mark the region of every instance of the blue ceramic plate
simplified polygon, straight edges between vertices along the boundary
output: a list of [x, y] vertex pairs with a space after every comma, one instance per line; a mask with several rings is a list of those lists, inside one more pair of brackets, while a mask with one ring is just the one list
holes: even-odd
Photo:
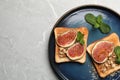
[[[114, 32], [118, 34], [120, 37], [120, 16], [115, 12], [107, 8], [100, 6], [94, 6], [88, 5], [90, 6], [84, 6], [76, 8], [70, 11], [65, 14], [58, 20], [53, 29], [50, 36], [48, 50], [49, 55], [49, 59], [51, 66], [55, 73], [58, 77], [61, 80], [100, 80], [103, 78], [100, 78], [96, 71], [92, 62], [92, 60], [88, 54], [87, 52], [87, 58], [85, 63], [83, 64], [73, 62], [63, 63], [57, 64], [55, 61], [55, 38], [54, 33], [53, 31], [55, 27], [59, 27], [63, 26], [66, 27], [70, 27], [75, 28], [81, 26], [86, 26], [89, 30], [88, 45], [94, 41], [99, 39], [110, 34], [110, 33]], [[108, 34], [102, 34], [99, 30], [93, 29], [91, 25], [86, 22], [84, 18], [85, 14], [88, 14], [86, 13], [91, 13], [97, 16], [99, 14], [103, 16], [103, 19], [105, 23], [109, 24], [111, 28], [111, 32]], [[110, 80], [114, 79], [116, 80], [120, 80], [120, 71], [118, 71], [110, 75], [103, 79], [106, 80]]]

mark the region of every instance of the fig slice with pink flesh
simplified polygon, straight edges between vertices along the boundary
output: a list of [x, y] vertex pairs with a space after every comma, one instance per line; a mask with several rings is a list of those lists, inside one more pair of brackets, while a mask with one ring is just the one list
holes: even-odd
[[76, 60], [82, 58], [84, 54], [84, 46], [83, 45], [79, 43], [75, 43], [74, 45], [69, 48], [68, 48], [67, 52], [67, 56], [72, 60]]
[[100, 41], [96, 43], [92, 50], [92, 58], [93, 58], [95, 62], [100, 63], [104, 63], [111, 54], [113, 53], [114, 49], [114, 44], [112, 42], [106, 41]]
[[74, 30], [70, 30], [68, 31], [67, 31], [63, 33], [58, 35], [57, 38], [57, 44], [62, 47], [68, 47], [74, 44], [75, 40], [76, 42], [77, 32]]

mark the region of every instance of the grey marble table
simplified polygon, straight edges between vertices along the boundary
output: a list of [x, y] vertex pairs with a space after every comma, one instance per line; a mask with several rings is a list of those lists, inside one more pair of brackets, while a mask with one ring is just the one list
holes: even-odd
[[120, 13], [119, 5], [120, 1], [120, 0], [0, 0], [0, 80], [57, 80], [57, 78], [53, 72], [50, 66], [48, 58], [48, 41], [50, 34], [51, 31], [55, 23], [58, 19], [61, 16], [66, 12], [71, 9], [75, 7], [87, 4], [91, 4], [102, 5], [110, 8], [114, 10], [119, 13]]

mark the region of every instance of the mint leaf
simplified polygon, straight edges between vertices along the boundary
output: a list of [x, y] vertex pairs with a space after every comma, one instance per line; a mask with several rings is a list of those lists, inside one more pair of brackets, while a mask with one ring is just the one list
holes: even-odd
[[96, 18], [93, 14], [89, 13], [85, 15], [85, 18], [87, 22], [93, 25], [96, 24]]
[[116, 63], [119, 64], [120, 64], [120, 46], [116, 46], [118, 47], [115, 47], [114, 51], [117, 57], [116, 58]]
[[85, 43], [83, 38], [82, 40], [81, 38], [80, 43], [83, 45]]
[[101, 15], [98, 15], [97, 18], [97, 23], [101, 24], [103, 22], [102, 19], [103, 19]]
[[83, 37], [84, 39], [84, 34], [83, 34], [79, 31], [77, 34], [77, 42], [78, 42], [83, 45], [84, 44], [84, 40]]
[[111, 29], [109, 25], [105, 23], [101, 23], [100, 26], [100, 28], [99, 28], [102, 33], [106, 33], [105, 34], [110, 32], [111, 30]]
[[85, 15], [85, 17], [86, 21], [92, 25], [93, 25], [94, 28], [99, 28], [99, 24], [97, 22], [96, 18], [93, 14], [89, 13]]
[[77, 41], [80, 41], [84, 36], [80, 31], [77, 33]]
[[116, 55], [120, 57], [120, 46], [116, 46], [118, 47], [115, 47], [114, 51]]

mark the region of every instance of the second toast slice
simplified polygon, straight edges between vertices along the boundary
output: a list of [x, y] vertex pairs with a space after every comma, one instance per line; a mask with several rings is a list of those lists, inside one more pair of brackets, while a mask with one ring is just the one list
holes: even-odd
[[[99, 75], [99, 76], [103, 78], [116, 71], [120, 69], [120, 65], [116, 64], [115, 61], [116, 56], [114, 52], [113, 52], [111, 56], [109, 56], [107, 61], [103, 63], [100, 64], [96, 63], [93, 59], [93, 62], [96, 68]], [[100, 41], [104, 41], [103, 40], [112, 42], [114, 45], [115, 46], [116, 46], [120, 45], [119, 38], [117, 34], [115, 33], [113, 33], [105, 37], [90, 44], [87, 48], [87, 50], [90, 56], [92, 57], [92, 50], [96, 43]]]

